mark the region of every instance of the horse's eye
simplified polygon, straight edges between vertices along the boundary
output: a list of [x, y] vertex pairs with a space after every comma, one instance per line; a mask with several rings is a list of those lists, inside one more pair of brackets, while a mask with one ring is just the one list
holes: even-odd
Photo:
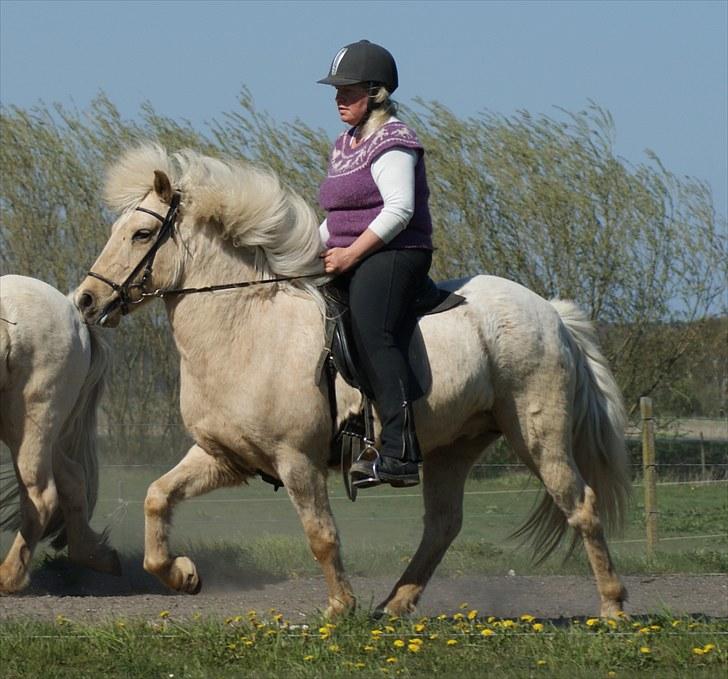
[[133, 234], [132, 241], [140, 241], [142, 242], [147, 240], [151, 237], [153, 232], [148, 229], [140, 229]]

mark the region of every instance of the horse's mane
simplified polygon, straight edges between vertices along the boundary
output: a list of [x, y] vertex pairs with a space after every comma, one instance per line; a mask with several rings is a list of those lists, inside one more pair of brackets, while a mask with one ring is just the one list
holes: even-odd
[[320, 273], [323, 281], [322, 263], [318, 256], [322, 248], [316, 214], [296, 192], [282, 185], [275, 172], [245, 162], [213, 158], [188, 149], [170, 155], [160, 145], [147, 143], [125, 153], [108, 171], [105, 189], [105, 200], [113, 210], [124, 212], [134, 209], [152, 189], [155, 169], [166, 173], [175, 189], [181, 191], [183, 213], [198, 222], [214, 223], [219, 226], [221, 236], [230, 240], [237, 247], [254, 248], [256, 252], [256, 269], [260, 275], [295, 276]]

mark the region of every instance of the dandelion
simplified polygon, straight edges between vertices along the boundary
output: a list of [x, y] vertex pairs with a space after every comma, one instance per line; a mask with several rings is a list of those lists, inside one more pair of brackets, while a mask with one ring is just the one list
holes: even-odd
[[315, 656], [313, 655], [307, 655], [302, 659], [306, 662], [308, 662], [313, 661]]
[[425, 629], [425, 625], [420, 623], [413, 626], [415, 627], [413, 628], [416, 633], [422, 633]]
[[467, 603], [461, 603], [459, 607], [461, 609], [465, 609], [469, 608], [469, 604]]
[[683, 621], [679, 620], [673, 620], [671, 624], [673, 628], [677, 627], [682, 624]]
[[716, 648], [715, 644], [709, 643], [704, 645], [703, 650], [707, 653], [715, 649]]
[[429, 637], [430, 640], [435, 640], [439, 638], [439, 633], [431, 633]]
[[486, 628], [481, 631], [481, 635], [486, 637], [494, 635], [495, 633], [492, 629]]
[[364, 644], [363, 649], [365, 652], [371, 652], [375, 650], [373, 646], [369, 645], [365, 645]]
[[650, 634], [651, 631], [649, 627], [643, 627], [638, 630], [639, 635], [640, 634], [642, 634], [646, 635]]
[[391, 664], [395, 664], [397, 663], [397, 659], [394, 657], [390, 657], [386, 658], [385, 662]]
[[545, 626], [541, 623], [534, 623], [532, 626], [533, 631], [538, 632], [539, 632], [543, 631], [544, 627]]
[[525, 614], [520, 616], [521, 620], [527, 623], [533, 622], [535, 619], [535, 617], [529, 614]]
[[395, 632], [395, 628], [390, 625], [388, 625], [384, 627], [384, 631], [385, 631], [388, 633], [393, 633]]
[[495, 621], [495, 617], [494, 616], [490, 616], [487, 618], [487, 622], [489, 623], [493, 623]]
[[446, 614], [441, 614], [437, 616], [437, 620], [443, 621], [444, 620], [448, 617], [447, 616]]
[[600, 620], [597, 618], [591, 618], [587, 619], [585, 624], [590, 627], [593, 627], [599, 625]]
[[415, 653], [420, 652], [421, 648], [420, 644], [409, 643], [407, 647], [410, 652]]
[[170, 613], [168, 610], [164, 610], [159, 613], [159, 617], [163, 619], [165, 619], [169, 617]]
[[536, 663], [538, 666], [545, 666], [547, 663], [547, 661], [542, 659], [538, 659]]
[[457, 613], [453, 615], [453, 619], [456, 620], [460, 620], [464, 619], [465, 616], [461, 613]]
[[328, 646], [328, 650], [335, 653], [340, 651], [340, 646], [337, 644], [332, 644]]
[[362, 662], [358, 662], [353, 665], [355, 669], [362, 669], [366, 667], [366, 664]]
[[508, 619], [501, 621], [501, 625], [503, 628], [510, 629], [514, 628], [517, 624], [512, 620]]
[[618, 624], [616, 620], [610, 618], [606, 621], [610, 628], [615, 629], [618, 627]]
[[423, 644], [423, 640], [420, 638], [411, 638], [413, 639], [409, 639], [408, 643], [419, 645], [421, 645]]
[[393, 645], [397, 648], [401, 648], [405, 646], [405, 642], [404, 641], [400, 639], [396, 639], [395, 641], [394, 639]]
[[650, 625], [650, 630], [655, 631], [661, 631], [661, 629], [662, 629], [660, 625], [652, 624], [654, 625]]
[[640, 653], [647, 655], [651, 653], [651, 649], [650, 648], [646, 646], [643, 646], [639, 648]]
[[458, 641], [454, 639], [448, 639], [446, 643], [448, 647], [449, 646], [454, 646], [458, 644]]
[[381, 629], [373, 629], [375, 630], [371, 630], [371, 635], [376, 638], [380, 637], [382, 634], [383, 633]]
[[615, 671], [610, 671], [607, 673], [607, 677], [613, 678], [611, 677], [616, 677], [617, 675]]
[[475, 609], [473, 609], [468, 612], [467, 616], [468, 620], [472, 621], [473, 620], [477, 617], [478, 611]]

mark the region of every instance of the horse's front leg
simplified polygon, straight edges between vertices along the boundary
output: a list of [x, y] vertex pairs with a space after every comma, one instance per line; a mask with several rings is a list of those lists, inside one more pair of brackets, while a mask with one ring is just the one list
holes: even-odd
[[342, 563], [338, 533], [330, 507], [326, 482], [326, 471], [316, 467], [312, 461], [300, 453], [291, 451], [287, 456], [281, 456], [287, 461], [278, 465], [279, 474], [298, 513], [312, 551], [315, 558], [321, 566], [328, 588], [328, 606], [325, 612], [327, 617], [339, 616], [355, 609], [356, 601]]
[[201, 581], [194, 563], [187, 557], [170, 555], [168, 542], [172, 511], [175, 505], [183, 499], [194, 497], [215, 489], [238, 484], [239, 480], [221, 465], [218, 459], [197, 445], [193, 445], [179, 464], [150, 485], [144, 504], [145, 520], [145, 545], [144, 568], [171, 589], [192, 594], [198, 593], [201, 588]]

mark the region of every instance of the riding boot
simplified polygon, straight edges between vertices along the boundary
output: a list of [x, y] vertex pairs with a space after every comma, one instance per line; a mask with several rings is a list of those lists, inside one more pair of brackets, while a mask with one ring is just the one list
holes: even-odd
[[388, 483], [394, 487], [405, 487], [419, 484], [419, 467], [422, 457], [415, 429], [411, 403], [406, 400], [387, 417], [383, 417], [382, 446], [378, 452], [371, 448], [352, 464], [350, 471], [353, 483], [359, 488], [370, 487], [379, 483]]
[[376, 471], [379, 479], [396, 487], [411, 486], [419, 484], [419, 463], [423, 460], [415, 429], [412, 405], [409, 401], [404, 400], [397, 411], [384, 423], [382, 435], [383, 444], [380, 453], [380, 459]]

